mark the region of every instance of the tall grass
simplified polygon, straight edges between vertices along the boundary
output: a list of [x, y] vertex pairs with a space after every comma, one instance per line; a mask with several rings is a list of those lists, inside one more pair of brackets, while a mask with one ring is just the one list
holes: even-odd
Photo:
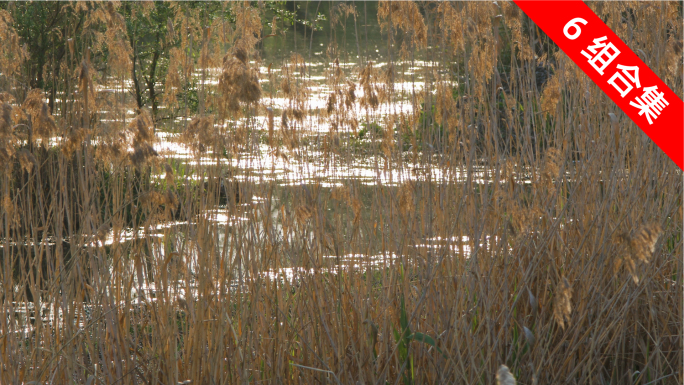
[[[0, 156], [2, 160], [1, 204], [0, 383], [207, 383], [390, 383], [553, 383], [642, 384], [682, 382], [682, 173], [513, 3], [391, 3], [378, 5], [386, 64], [370, 61], [356, 20], [370, 17], [359, 4], [330, 4], [332, 28], [326, 61], [325, 108], [314, 108], [310, 65], [297, 53], [278, 68], [258, 56], [264, 15], [258, 4], [230, 3], [234, 19], [206, 20], [179, 5], [168, 38], [182, 40], [181, 49], [173, 52], [163, 92], [167, 107], [186, 120], [171, 127], [191, 156], [187, 160], [161, 150], [159, 123], [146, 109], [130, 114], [134, 102], [126, 90], [131, 57], [115, 6], [88, 5], [78, 9], [90, 21], [93, 35], [118, 28], [108, 40], [112, 71], [97, 72], [88, 50], [72, 49], [59, 82], [61, 100], [51, 114], [40, 91], [25, 89], [20, 64], [1, 62]], [[681, 98], [682, 92], [682, 3], [608, 3], [589, 4]], [[352, 71], [343, 66], [342, 32], [356, 35], [350, 54], [361, 53]], [[25, 60], [17, 40], [2, 39], [3, 60]], [[261, 166], [263, 162], [292, 168], [300, 179], [288, 180]], [[200, 106], [195, 117], [182, 90], [195, 82]], [[0, 34], [13, 35], [11, 11], [2, 11]], [[345, 170], [363, 167], [375, 175], [370, 181], [349, 177]]]

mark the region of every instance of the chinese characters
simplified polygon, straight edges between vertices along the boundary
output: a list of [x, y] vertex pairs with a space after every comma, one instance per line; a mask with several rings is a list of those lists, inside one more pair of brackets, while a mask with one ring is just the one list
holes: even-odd
[[[586, 50], [581, 51], [582, 55], [587, 58], [588, 62], [597, 72], [601, 76], [611, 70], [610, 66], [619, 56], [621, 51], [605, 36], [593, 39], [593, 44], [587, 46]], [[664, 92], [658, 92], [658, 86], [643, 87], [641, 96], [635, 95], [629, 104], [639, 110], [638, 115], [645, 116], [650, 125], [669, 104], [665, 98]], [[616, 62], [613, 73], [607, 82], [617, 90], [621, 98], [626, 98], [633, 90], [642, 88], [639, 76], [639, 67]], [[587, 21], [580, 18], [574, 18], [567, 23], [564, 28], [564, 35], [571, 40], [575, 40], [581, 33], [581, 29], [578, 23], [586, 25]], [[569, 33], [570, 28], [574, 28], [574, 33]]]

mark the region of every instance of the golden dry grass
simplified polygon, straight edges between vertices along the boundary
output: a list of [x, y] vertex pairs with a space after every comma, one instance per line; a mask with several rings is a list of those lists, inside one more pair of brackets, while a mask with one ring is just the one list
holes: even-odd
[[[390, 51], [386, 67], [364, 59], [352, 72], [340, 70], [339, 49], [328, 49], [326, 106], [317, 112], [307, 106], [313, 88], [306, 76], [309, 67], [301, 55], [293, 55], [271, 79], [271, 95], [261, 89], [255, 45], [262, 35], [259, 4], [232, 3], [236, 22], [225, 28], [200, 28], [200, 15], [178, 11], [167, 34], [187, 47], [195, 40], [195, 57], [177, 49], [171, 53], [164, 102], [185, 107], [173, 90], [186, 84], [196, 65], [202, 71], [217, 57], [224, 57], [216, 87], [202, 81], [199, 89], [207, 108], [182, 124], [180, 139], [200, 162], [191, 167], [154, 150], [156, 121], [145, 109], [126, 119], [125, 89], [117, 90], [112, 101], [94, 91], [100, 79], [86, 55], [70, 62], [62, 86], [69, 100], [51, 115], [41, 90], [11, 90], [0, 94], [1, 251], [0, 383], [231, 384], [235, 383], [364, 384], [398, 383], [599, 384], [682, 383], [682, 172], [510, 3], [381, 3], [379, 16]], [[627, 43], [645, 53], [653, 70], [682, 96], [681, 3], [606, 3], [590, 4]], [[338, 177], [334, 189], [314, 178], [291, 187], [265, 178], [237, 182], [221, 159], [238, 160], [256, 146], [255, 111], [268, 111], [261, 130], [274, 158], [318, 161], [331, 175], [367, 159], [377, 176], [405, 170], [389, 183]], [[20, 66], [4, 61], [8, 51], [22, 58], [8, 11], [1, 14], [0, 71], [17, 77], [0, 83], [8, 86], [21, 80]], [[106, 4], [90, 23], [104, 23], [114, 51], [128, 53], [116, 5]], [[394, 85], [415, 82], [411, 61], [421, 59], [425, 89], [403, 94]], [[331, 129], [313, 146], [310, 123], [319, 112]], [[347, 137], [355, 135], [363, 122], [368, 130], [367, 147], [360, 150]], [[346, 5], [338, 17], [363, 17], [359, 5]], [[219, 206], [229, 219], [244, 218], [230, 223], [208, 220]], [[412, 105], [411, 111], [394, 113], [388, 106], [401, 100]], [[125, 76], [126, 58], [111, 64], [118, 80]], [[107, 104], [119, 116], [100, 120], [98, 110]], [[57, 136], [56, 149], [37, 145], [37, 140]], [[285, 98], [283, 111], [272, 109], [274, 94]], [[25, 134], [31, 115], [32, 137]]]

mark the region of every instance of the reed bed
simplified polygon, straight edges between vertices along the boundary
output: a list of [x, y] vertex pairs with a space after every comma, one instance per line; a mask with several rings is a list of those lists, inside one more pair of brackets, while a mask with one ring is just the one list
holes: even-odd
[[[154, 13], [159, 4], [65, 3], [61, 11], [85, 19], [82, 29], [66, 24], [60, 35], [68, 49], [61, 62], [48, 67], [55, 96], [29, 86], [27, 53], [18, 34], [19, 5], [0, 7], [0, 68], [1, 252], [0, 383], [213, 384], [253, 383], [350, 384], [496, 383], [501, 384], [682, 384], [682, 173], [512, 2], [406, 2], [377, 4], [377, 16], [360, 3], [326, 3], [330, 35], [324, 58], [324, 86], [311, 80], [311, 61], [297, 53], [275, 65], [259, 54], [265, 39], [294, 38], [301, 48], [319, 31], [273, 18], [264, 4], [243, 2], [222, 5], [221, 17], [209, 18], [199, 7], [174, 3], [163, 33], [168, 70], [159, 92], [161, 104], [140, 107], [129, 91], [140, 85], [131, 75], [137, 64], [125, 22]], [[682, 3], [605, 2], [589, 5], [681, 98], [682, 94]], [[362, 29], [376, 16], [382, 29], [384, 62], [371, 60]], [[301, 178], [286, 181], [261, 164], [284, 164]], [[363, 166], [374, 176], [368, 181], [343, 172]], [[170, 141], [186, 151], [182, 157], [159, 146]]]

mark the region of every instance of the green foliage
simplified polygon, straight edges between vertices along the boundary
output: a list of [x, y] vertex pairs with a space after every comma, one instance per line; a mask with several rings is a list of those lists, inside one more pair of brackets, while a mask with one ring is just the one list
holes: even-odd
[[63, 73], [58, 64], [67, 57], [68, 53], [65, 36], [73, 37], [75, 47], [80, 51], [82, 46], [88, 43], [88, 37], [83, 35], [85, 14], [71, 11], [69, 7], [64, 7], [64, 3], [58, 2], [4, 2], [0, 4], [0, 9], [11, 10], [15, 28], [30, 57], [25, 65], [24, 81], [32, 88], [40, 88], [50, 91], [50, 104], [54, 103], [54, 83]]
[[358, 139], [362, 139], [377, 138], [382, 135], [383, 129], [378, 123], [374, 122], [369, 123], [367, 122], [362, 122], [361, 125], [362, 128], [358, 131]]
[[[392, 328], [399, 358], [400, 365], [406, 365], [406, 370], [401, 373], [403, 384], [408, 385], [414, 383], [414, 373], [413, 358], [410, 354], [410, 343], [414, 341], [423, 343], [432, 347], [444, 357], [447, 358], [437, 345], [435, 340], [426, 334], [419, 332], [412, 333], [410, 327], [409, 320], [409, 316], [406, 309], [405, 299], [403, 293], [400, 294], [399, 323], [400, 329]], [[402, 281], [405, 276], [403, 266], [400, 266], [400, 273]]]
[[[328, 20], [328, 17], [323, 12], [319, 12], [312, 16], [306, 18], [301, 15], [302, 11], [301, 4], [291, 1], [270, 1], [268, 2], [264, 2], [267, 18], [272, 15], [279, 21], [287, 25], [301, 24], [315, 31], [319, 31], [323, 29], [323, 22]], [[269, 19], [264, 21], [268, 27], [273, 28], [271, 19]]]
[[[406, 365], [408, 360], [410, 360], [410, 368], [413, 367], [412, 359], [409, 355], [409, 350], [412, 334], [408, 322], [408, 318], [405, 307], [405, 303], [403, 293], [400, 298], [400, 318], [399, 322], [400, 326], [400, 331], [397, 331], [393, 326], [393, 332], [399, 357], [399, 361], [402, 365]], [[412, 384], [413, 376], [404, 372], [400, 374], [405, 385]]]

